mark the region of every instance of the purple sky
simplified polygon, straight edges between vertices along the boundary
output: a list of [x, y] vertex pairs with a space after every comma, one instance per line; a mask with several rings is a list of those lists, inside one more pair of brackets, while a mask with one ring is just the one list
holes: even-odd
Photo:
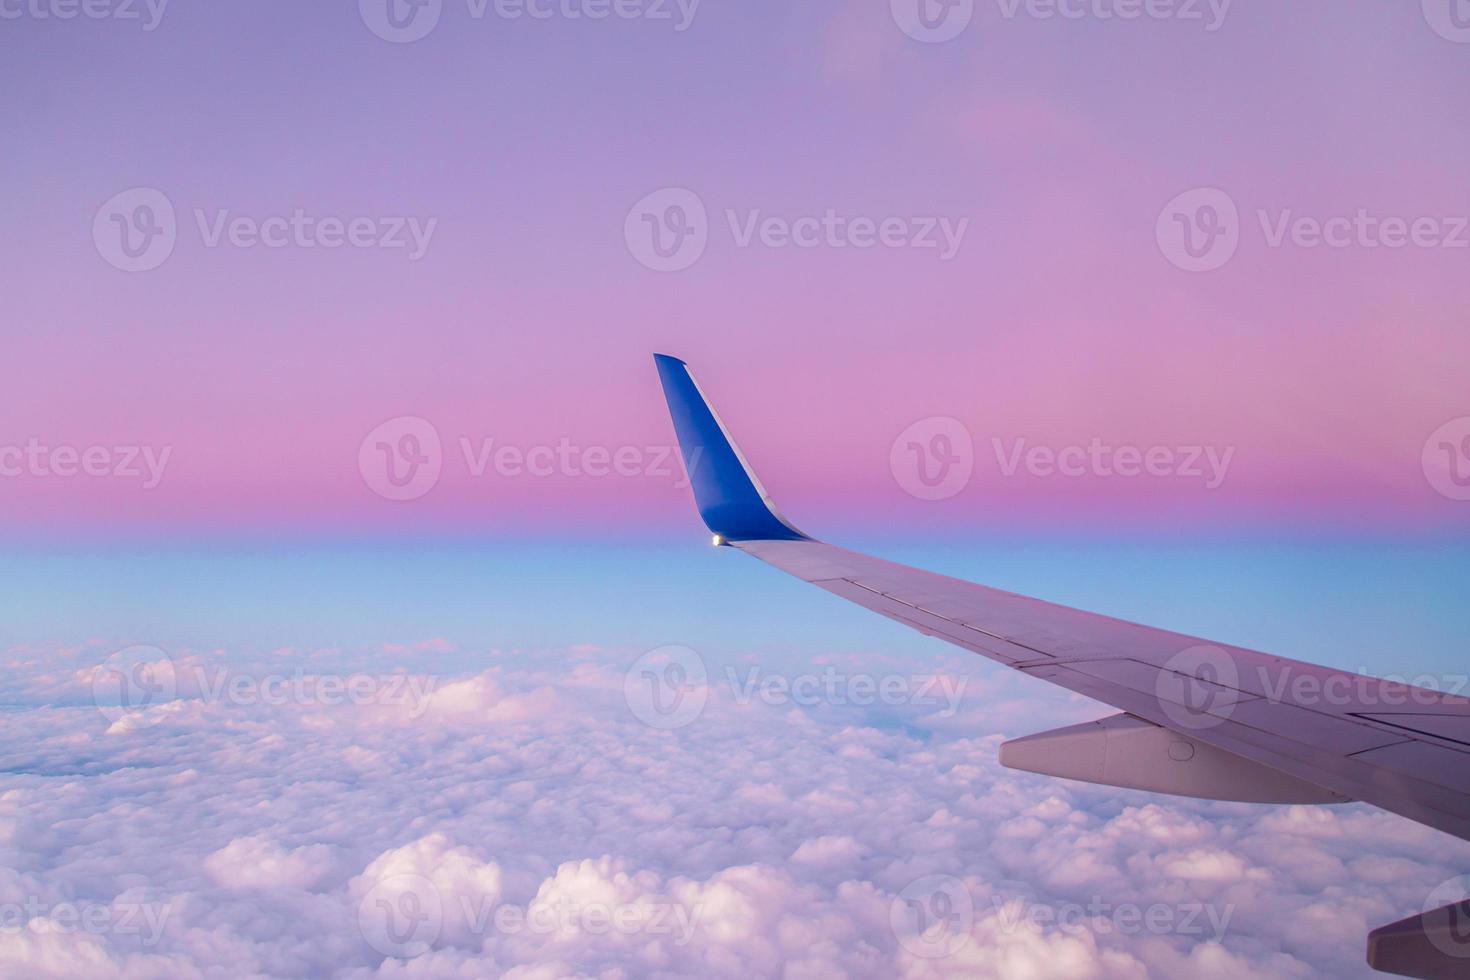
[[[0, 21], [8, 90], [0, 115], [5, 132], [7, 364], [2, 446], [169, 448], [159, 481], [44, 476], [30, 463], [0, 482], [6, 523], [15, 530], [395, 530], [418, 527], [575, 529], [668, 525], [681, 497], [665, 480], [588, 478], [562, 464], [548, 478], [469, 470], [462, 445], [654, 447], [670, 439], [647, 354], [666, 349], [691, 361], [790, 510], [826, 506], [858, 520], [971, 527], [1003, 521], [1269, 524], [1317, 522], [1360, 529], [1463, 527], [1465, 506], [1433, 491], [1421, 459], [1431, 432], [1466, 415], [1468, 248], [1470, 120], [1461, 97], [1470, 48], [1438, 34], [1415, 4], [1239, 3], [1204, 19], [1100, 19], [1104, 1], [1074, 20], [987, 0], [954, 40], [928, 44], [906, 36], [886, 3], [700, 3], [686, 31], [674, 19], [510, 19], [450, 0], [427, 37], [403, 44], [377, 38], [351, 3], [168, 4], [159, 22], [35, 17]], [[1057, 448], [1098, 440], [1110, 446], [1235, 448], [1226, 480], [1206, 493], [1196, 481], [1004, 475], [992, 440]], [[942, 505], [915, 501], [888, 469], [890, 443], [911, 424], [937, 415], [962, 420], [976, 442], [974, 483]], [[369, 430], [399, 416], [425, 417], [442, 436], [443, 473], [431, 492], [403, 507], [372, 494], [354, 462]], [[639, 260], [637, 203], [666, 187], [692, 190], [705, 210], [703, 253], [682, 271], [656, 272]], [[175, 215], [175, 241], [150, 271], [123, 272], [118, 220], [135, 217], [134, 187], [155, 190]], [[1198, 188], [1220, 189], [1237, 212], [1210, 271], [1185, 271], [1179, 220], [1199, 220]], [[750, 222], [826, 217], [840, 230], [797, 248]], [[862, 248], [862, 222], [892, 219], [893, 245]], [[357, 218], [364, 247], [325, 247]], [[1309, 225], [1340, 220], [1324, 245]]]

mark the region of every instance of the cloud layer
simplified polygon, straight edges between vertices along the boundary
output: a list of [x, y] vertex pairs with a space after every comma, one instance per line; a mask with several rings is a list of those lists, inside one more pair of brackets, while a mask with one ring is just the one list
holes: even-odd
[[[840, 657], [762, 669], [762, 677], [838, 677], [814, 698], [749, 695], [747, 664], [708, 668], [701, 711], [683, 726], [665, 730], [642, 722], [625, 694], [629, 656], [590, 648], [531, 656], [485, 652], [483, 672], [441, 678], [430, 673], [442, 643], [361, 654], [279, 652], [266, 658], [174, 651], [179, 699], [105, 714], [91, 704], [91, 683], [107, 649], [7, 650], [12, 692], [29, 706], [0, 714], [6, 762], [0, 781], [0, 974], [47, 977], [809, 977], [1202, 978], [1360, 976], [1365, 931], [1420, 908], [1431, 888], [1465, 868], [1470, 849], [1408, 822], [1363, 808], [1262, 808], [1168, 800], [1010, 773], [995, 762], [1000, 739], [1106, 712], [957, 658], [944, 660], [929, 687], [904, 662]], [[908, 699], [854, 704], [853, 664], [907, 682]], [[327, 698], [321, 677], [352, 674], [358, 697]], [[398, 698], [414, 678], [427, 700]], [[920, 689], [960, 694], [923, 701]]]

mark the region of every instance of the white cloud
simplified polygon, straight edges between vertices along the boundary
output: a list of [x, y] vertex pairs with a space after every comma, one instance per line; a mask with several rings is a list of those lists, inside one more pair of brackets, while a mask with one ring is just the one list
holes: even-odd
[[306, 845], [287, 851], [262, 834], [233, 839], [229, 844], [207, 856], [204, 861], [204, 869], [217, 884], [229, 888], [293, 888], [309, 890], [332, 874], [335, 867], [332, 848], [322, 845]]
[[867, 853], [867, 848], [853, 837], [846, 835], [824, 835], [824, 836], [803, 841], [791, 857], [792, 863], [815, 866], [853, 867]]
[[[693, 724], [669, 732], [642, 725], [624, 702], [620, 665], [633, 659], [591, 648], [564, 659], [497, 655], [487, 669], [469, 676], [411, 674], [432, 691], [425, 712], [367, 703], [236, 704], [192, 697], [111, 721], [85, 702], [85, 647], [48, 657], [37, 651], [10, 651], [12, 689], [58, 706], [0, 713], [0, 975], [138, 977], [938, 977], [1223, 979], [1363, 975], [1362, 938], [1368, 928], [1416, 910], [1429, 889], [1470, 864], [1470, 847], [1365, 807], [1255, 807], [1166, 799], [1003, 771], [995, 759], [1000, 738], [1075, 720], [1072, 701], [1030, 700], [1026, 679], [1009, 682], [986, 669], [945, 663], [945, 675], [981, 669], [967, 690], [961, 729], [923, 705], [871, 712], [847, 705], [736, 705], [722, 689]], [[439, 644], [405, 644], [352, 662], [338, 651], [313, 653], [314, 670], [389, 674], [423, 667]], [[926, 957], [904, 942], [894, 917], [917, 916], [962, 942], [949, 956]], [[968, 915], [914, 884], [950, 880], [965, 893]], [[233, 670], [280, 671], [289, 654], [229, 661]], [[99, 928], [68, 927], [68, 906], [93, 912]], [[987, 725], [975, 698], [996, 699], [994, 718], [1025, 720]], [[224, 655], [176, 653], [174, 663], [214, 665]], [[1163, 926], [1130, 928], [1134, 916], [1164, 915]]]

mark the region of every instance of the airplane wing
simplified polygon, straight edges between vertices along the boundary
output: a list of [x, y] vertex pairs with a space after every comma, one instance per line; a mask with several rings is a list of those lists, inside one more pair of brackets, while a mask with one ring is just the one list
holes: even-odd
[[[824, 590], [931, 636], [1112, 706], [1121, 712], [1105, 719], [1006, 742], [999, 757], [1006, 766], [1065, 778], [1200, 798], [1267, 803], [1337, 803], [1360, 800], [1470, 841], [1470, 699], [1325, 668], [1091, 613], [881, 560], [816, 541], [782, 517], [683, 361], [664, 355], [654, 355], [700, 513], [718, 545], [732, 547]], [[1369, 963], [1378, 969], [1417, 977], [1470, 976], [1470, 905], [1469, 900], [1375, 930], [1369, 941]]]

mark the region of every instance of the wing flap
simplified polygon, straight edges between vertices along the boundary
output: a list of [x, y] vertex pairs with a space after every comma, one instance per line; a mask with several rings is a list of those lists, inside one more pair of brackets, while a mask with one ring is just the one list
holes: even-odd
[[1416, 773], [1423, 779], [1460, 794], [1470, 794], [1470, 753], [1416, 740], [1405, 740], [1384, 746], [1369, 749], [1355, 755], [1355, 759], [1367, 764]]

